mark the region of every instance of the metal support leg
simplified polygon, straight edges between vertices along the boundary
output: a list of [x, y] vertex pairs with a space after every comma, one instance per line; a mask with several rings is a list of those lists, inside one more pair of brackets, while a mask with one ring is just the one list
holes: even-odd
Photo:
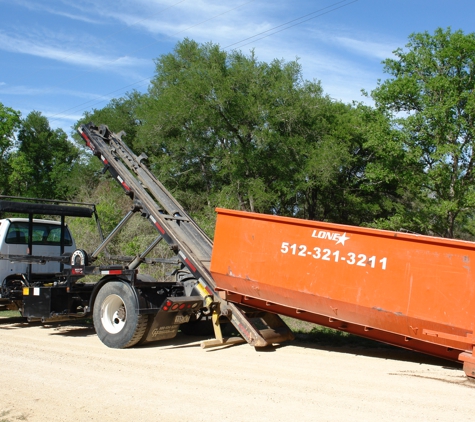
[[109, 244], [112, 239], [134, 214], [135, 212], [134, 210], [130, 210], [122, 220], [113, 230], [95, 251], [91, 254], [91, 259], [95, 259], [104, 248]]

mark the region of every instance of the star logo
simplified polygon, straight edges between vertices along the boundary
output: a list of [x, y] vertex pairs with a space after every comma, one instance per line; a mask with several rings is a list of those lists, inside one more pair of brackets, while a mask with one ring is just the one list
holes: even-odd
[[321, 239], [334, 241], [336, 245], [341, 244], [344, 246], [346, 241], [350, 239], [346, 234], [346, 232], [342, 234], [320, 230], [314, 230], [311, 236], [311, 237]]
[[343, 246], [345, 245], [345, 241], [350, 239], [350, 238], [346, 236], [346, 232], [344, 233], [343, 234], [339, 236], [338, 241], [337, 240], [336, 245], [340, 244], [340, 242]]

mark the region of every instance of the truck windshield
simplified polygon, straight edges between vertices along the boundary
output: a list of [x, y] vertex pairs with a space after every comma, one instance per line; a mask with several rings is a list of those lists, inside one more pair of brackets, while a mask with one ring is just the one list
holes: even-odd
[[[33, 223], [32, 242], [33, 245], [60, 245], [61, 229], [59, 225], [44, 223]], [[6, 243], [11, 244], [28, 244], [28, 222], [12, 222], [9, 228], [6, 239]], [[64, 246], [72, 246], [72, 241], [69, 230], [65, 227], [64, 238]]]

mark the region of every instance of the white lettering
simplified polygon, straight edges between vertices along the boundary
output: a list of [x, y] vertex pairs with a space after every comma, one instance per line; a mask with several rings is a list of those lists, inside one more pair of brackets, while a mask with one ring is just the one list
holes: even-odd
[[342, 234], [332, 232], [322, 231], [313, 230], [311, 237], [315, 238], [328, 240], [332, 240], [336, 242], [336, 244], [340, 244], [345, 245], [345, 241], [350, 239], [350, 238], [346, 236], [346, 232]]

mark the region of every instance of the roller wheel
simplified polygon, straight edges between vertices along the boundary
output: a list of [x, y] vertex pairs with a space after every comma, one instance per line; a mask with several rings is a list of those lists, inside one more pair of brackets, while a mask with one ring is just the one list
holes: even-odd
[[106, 283], [100, 290], [95, 301], [93, 315], [94, 324], [97, 335], [104, 344], [112, 348], [125, 348], [133, 346], [141, 341], [144, 336], [147, 329], [148, 321], [148, 315], [140, 315], [136, 313], [137, 302], [132, 287], [125, 283], [120, 281]]
[[88, 264], [88, 256], [87, 254], [84, 250], [80, 249], [76, 249], [71, 256], [71, 265], [75, 266], [76, 265], [87, 266]]

